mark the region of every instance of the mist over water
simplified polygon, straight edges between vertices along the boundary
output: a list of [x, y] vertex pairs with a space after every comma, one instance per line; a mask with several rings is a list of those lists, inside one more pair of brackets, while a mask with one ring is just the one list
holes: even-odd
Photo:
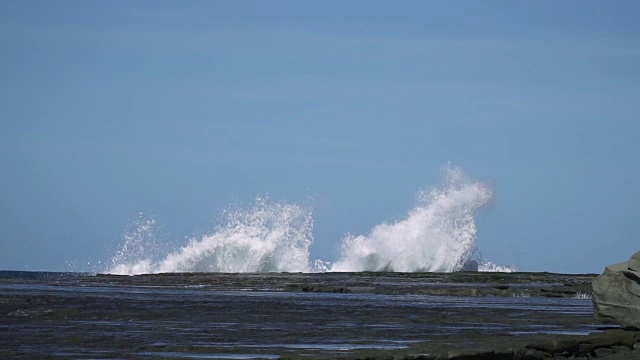
[[[313, 243], [313, 216], [309, 207], [285, 202], [273, 202], [266, 198], [258, 197], [252, 205], [246, 208], [237, 208], [225, 211], [223, 219], [210, 235], [191, 238], [184, 246], [172, 251], [166, 251], [167, 246], [156, 241], [154, 234], [155, 220], [140, 218], [124, 236], [122, 245], [112, 258], [106, 273], [130, 275], [148, 273], [185, 272], [289, 272], [344, 271], [448, 272], [461, 270], [476, 248], [476, 212], [492, 199], [492, 189], [485, 184], [469, 180], [460, 167], [443, 166], [443, 186], [418, 193], [415, 205], [402, 220], [376, 225], [368, 235], [346, 236], [341, 242], [339, 259], [333, 263], [320, 259], [310, 262], [310, 248]], [[508, 267], [502, 267], [489, 262], [480, 262], [479, 271], [513, 271]]]

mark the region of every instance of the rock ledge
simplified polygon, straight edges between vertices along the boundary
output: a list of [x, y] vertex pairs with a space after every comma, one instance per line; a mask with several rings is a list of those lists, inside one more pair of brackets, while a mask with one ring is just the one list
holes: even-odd
[[594, 279], [592, 284], [593, 294], [593, 301], [596, 319], [603, 323], [612, 323], [631, 328], [640, 329], [640, 252], [637, 252], [627, 261], [606, 267], [603, 274]]

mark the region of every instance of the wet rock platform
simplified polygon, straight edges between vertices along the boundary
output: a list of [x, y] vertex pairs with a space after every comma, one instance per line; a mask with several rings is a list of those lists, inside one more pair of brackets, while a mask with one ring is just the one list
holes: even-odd
[[573, 275], [542, 273], [416, 273], [220, 274], [203, 273], [126, 276], [1, 272], [0, 277], [0, 359], [274, 359], [283, 358], [404, 359], [610, 359], [640, 359], [640, 331], [595, 323], [590, 296], [593, 274]]

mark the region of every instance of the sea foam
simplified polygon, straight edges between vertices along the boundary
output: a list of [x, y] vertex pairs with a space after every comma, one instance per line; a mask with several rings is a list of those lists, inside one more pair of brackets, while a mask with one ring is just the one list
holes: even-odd
[[448, 165], [443, 167], [444, 183], [442, 187], [419, 192], [416, 206], [408, 212], [406, 217], [396, 222], [380, 224], [374, 227], [368, 235], [348, 236], [342, 242], [340, 259], [330, 267], [330, 271], [387, 271], [410, 272], [448, 272], [461, 270], [475, 248], [477, 231], [475, 217], [477, 211], [492, 199], [492, 189], [484, 183], [470, 181], [461, 168]]
[[154, 235], [148, 230], [149, 226], [155, 224], [148, 221], [141, 222], [140, 229], [125, 235], [122, 248], [112, 259], [108, 273], [129, 275], [147, 273], [188, 272], [301, 272], [309, 270], [309, 248], [313, 241], [312, 233], [313, 219], [311, 211], [304, 206], [281, 202], [272, 202], [265, 198], [259, 196], [249, 210], [236, 209], [224, 211], [224, 221], [211, 234], [190, 239], [187, 244], [163, 257], [159, 257], [155, 254], [144, 252], [147, 246], [155, 247]]
[[[310, 264], [310, 248], [313, 242], [313, 216], [309, 207], [287, 202], [274, 202], [259, 196], [250, 207], [230, 209], [224, 212], [223, 219], [211, 234], [191, 238], [184, 246], [172, 251], [166, 251], [166, 246], [157, 242], [154, 235], [155, 220], [142, 218], [124, 235], [122, 244], [111, 260], [107, 273], [129, 275], [147, 273], [182, 272], [301, 272], [330, 271], [349, 272], [374, 271], [419, 272], [448, 272], [462, 270], [476, 249], [476, 212], [492, 200], [492, 188], [484, 183], [470, 180], [459, 167], [448, 165], [443, 167], [443, 185], [419, 192], [415, 206], [399, 221], [382, 223], [374, 227], [368, 235], [347, 236], [341, 241], [339, 259], [333, 263], [319, 259]], [[479, 271], [514, 271], [509, 267], [502, 267], [487, 261], [479, 261]]]

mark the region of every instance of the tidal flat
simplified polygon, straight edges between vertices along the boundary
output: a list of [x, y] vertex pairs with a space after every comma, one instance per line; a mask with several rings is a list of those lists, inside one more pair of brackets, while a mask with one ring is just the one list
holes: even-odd
[[640, 359], [640, 332], [595, 322], [590, 294], [594, 274], [574, 275], [543, 273], [489, 273], [473, 272], [439, 273], [280, 273], [231, 274], [219, 273], [178, 273], [129, 276], [51, 273], [0, 272], [0, 359], [283, 359], [287, 358], [404, 359], [522, 359], [574, 358]]

